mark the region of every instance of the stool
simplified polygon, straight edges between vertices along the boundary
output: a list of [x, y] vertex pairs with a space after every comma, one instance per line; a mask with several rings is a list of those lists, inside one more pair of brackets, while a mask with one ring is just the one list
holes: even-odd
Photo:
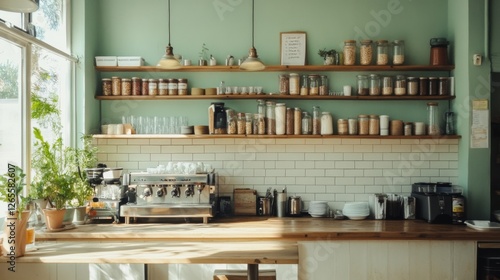
[[[247, 280], [248, 278], [248, 270], [215, 270], [213, 280]], [[276, 280], [276, 270], [272, 269], [268, 270], [259, 270], [258, 275], [258, 279], [261, 280]]]

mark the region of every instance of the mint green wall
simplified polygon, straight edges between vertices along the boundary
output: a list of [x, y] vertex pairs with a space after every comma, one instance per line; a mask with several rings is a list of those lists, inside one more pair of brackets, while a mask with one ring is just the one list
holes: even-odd
[[[490, 94], [483, 86], [489, 82], [488, 63], [480, 67], [471, 66], [471, 53], [484, 52], [484, 10], [483, 1], [473, 0], [390, 0], [386, 1], [354, 0], [331, 1], [327, 0], [275, 0], [271, 1], [255, 0], [255, 46], [261, 59], [268, 65], [279, 65], [279, 32], [300, 30], [307, 32], [307, 64], [322, 64], [322, 58], [317, 55], [318, 49], [329, 48], [340, 50], [344, 39], [402, 39], [406, 41], [407, 64], [428, 64], [429, 39], [433, 37], [448, 37], [451, 42], [452, 61], [457, 66], [455, 71], [457, 99], [451, 103], [459, 116], [458, 121], [459, 132], [463, 137], [460, 143], [460, 184], [466, 188], [472, 217], [488, 218], [484, 197], [489, 186], [489, 149], [469, 149], [469, 98]], [[102, 110], [92, 96], [100, 86], [99, 79], [113, 75], [151, 77], [188, 77], [190, 87], [214, 87], [223, 79], [227, 85], [262, 85], [266, 92], [277, 91], [277, 72], [249, 73], [94, 73], [92, 65], [94, 55], [142, 56], [146, 61], [146, 65], [155, 65], [163, 53], [168, 42], [167, 21], [167, 0], [136, 1], [132, 0], [110, 0], [88, 1], [78, 0], [85, 16], [84, 37], [77, 36], [83, 43], [85, 105], [85, 132], [96, 132], [101, 123], [119, 122], [121, 115], [185, 115], [188, 109], [190, 124], [205, 124], [209, 100], [187, 101], [134, 102], [130, 101], [100, 101]], [[205, 43], [220, 64], [229, 53], [237, 58], [246, 55], [251, 45], [251, 0], [172, 0], [171, 39], [175, 54], [180, 54], [196, 63], [201, 44]], [[286, 101], [287, 105], [310, 110], [313, 105], [320, 105], [322, 110], [332, 112], [336, 118], [352, 117], [361, 113], [388, 114], [392, 117], [408, 121], [426, 120], [425, 101], [398, 102], [322, 101]], [[354, 85], [356, 73], [327, 72], [332, 90], [339, 91], [344, 84]], [[247, 112], [255, 112], [255, 100], [244, 101], [235, 100], [226, 102], [226, 106]], [[419, 73], [409, 72], [403, 74], [412, 75], [441, 76], [449, 73]], [[448, 102], [440, 102], [441, 113], [448, 107]]]
[[492, 63], [492, 68], [494, 72], [500, 72], [500, 31], [499, 33], [500, 27], [500, 17], [497, 16], [500, 12], [500, 1], [490, 0], [490, 9], [489, 18], [491, 23], [490, 28], [490, 33], [491, 38], [490, 45], [490, 52]]

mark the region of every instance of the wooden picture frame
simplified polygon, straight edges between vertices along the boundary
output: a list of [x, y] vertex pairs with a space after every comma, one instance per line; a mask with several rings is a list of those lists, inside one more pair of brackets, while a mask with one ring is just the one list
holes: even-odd
[[283, 65], [302, 65], [302, 66], [306, 64], [306, 32], [300, 31], [295, 31], [293, 32], [280, 32], [280, 64]]

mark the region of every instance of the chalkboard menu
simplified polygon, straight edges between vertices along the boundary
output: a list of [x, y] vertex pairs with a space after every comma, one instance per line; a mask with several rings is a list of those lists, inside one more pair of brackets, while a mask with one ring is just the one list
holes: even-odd
[[306, 59], [306, 32], [295, 31], [297, 32], [281, 32], [280, 35], [281, 59], [281, 65], [305, 65]]

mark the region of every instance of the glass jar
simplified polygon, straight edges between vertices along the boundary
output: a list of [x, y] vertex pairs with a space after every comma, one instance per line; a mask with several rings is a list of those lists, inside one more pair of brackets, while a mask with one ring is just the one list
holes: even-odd
[[262, 114], [256, 113], [258, 114], [254, 114], [254, 130], [253, 128], [254, 134], [263, 135], [266, 133], [265, 124], [265, 116]]
[[372, 63], [373, 51], [372, 40], [362, 40], [360, 43], [360, 65], [371, 65]]
[[419, 80], [419, 95], [424, 96], [430, 95], [429, 94], [429, 79], [426, 77], [420, 77]]
[[289, 86], [290, 84], [289, 75], [285, 74], [281, 74], [280, 76], [279, 74], [279, 93], [283, 95], [288, 95], [289, 93]]
[[345, 42], [344, 40], [343, 55], [344, 65], [354, 65], [356, 61], [356, 41], [354, 40], [346, 40]]
[[412, 96], [420, 94], [419, 93], [418, 87], [419, 85], [419, 79], [416, 77], [408, 77], [407, 82], [407, 94]]
[[266, 103], [265, 100], [259, 99], [257, 101], [257, 113], [263, 115], [261, 116], [265, 116]]
[[275, 107], [275, 116], [276, 120], [275, 121], [276, 129], [275, 131], [276, 135], [284, 135], [286, 131], [286, 108], [285, 103], [277, 103]]
[[312, 133], [313, 135], [317, 135], [321, 134], [321, 124], [320, 107], [318, 106], [313, 106], [312, 121]]
[[294, 135], [300, 135], [302, 132], [302, 113], [300, 108], [296, 107], [295, 109], [294, 107]]
[[158, 80], [156, 79], [149, 79], [148, 94], [148, 95], [152, 96], [154, 95], [158, 95]]
[[354, 118], [350, 118], [352, 119], [348, 119], [348, 125], [349, 135], [357, 135], [358, 133], [358, 120]]
[[248, 135], [250, 135], [254, 133], [253, 126], [253, 114], [251, 113], [245, 113], [245, 133]]
[[267, 101], [266, 104], [266, 130], [268, 135], [275, 135], [276, 133], [276, 118], [275, 111], [276, 103], [272, 101]]
[[121, 78], [115, 76], [111, 78], [112, 82], [112, 95], [116, 96], [121, 95]]
[[430, 96], [433, 96], [438, 95], [439, 90], [438, 87], [438, 78], [436, 77], [430, 77], [428, 78], [429, 82], [429, 88], [428, 92]]
[[368, 115], [359, 115], [358, 118], [358, 131], [359, 135], [368, 135], [369, 133], [369, 120]]
[[382, 95], [392, 95], [393, 93], [393, 78], [389, 76], [385, 76], [387, 77], [383, 77], [382, 81]]
[[103, 78], [102, 81], [102, 95], [107, 96], [113, 95], [112, 94], [112, 79], [108, 78]]
[[308, 79], [309, 87], [309, 95], [319, 95], [319, 75], [309, 75]]
[[450, 95], [450, 78], [448, 77], [440, 77], [439, 80], [439, 95], [443, 96], [447, 96]]
[[369, 85], [368, 76], [366, 75], [357, 75], [357, 79], [358, 95], [363, 96], [365, 96], [369, 94]]
[[129, 78], [123, 78], [122, 81], [122, 95], [128, 96], [132, 94], [132, 80]]
[[309, 93], [309, 80], [307, 75], [302, 75], [301, 79], [300, 88], [300, 95], [308, 95]]
[[412, 134], [413, 128], [413, 124], [411, 122], [407, 122], [405, 123], [404, 124], [404, 135], [407, 136], [411, 136]]
[[159, 79], [158, 82], [158, 91], [159, 95], [165, 96], [163, 95], [168, 95], [168, 80], [166, 79]]
[[142, 95], [149, 95], [149, 79], [142, 79], [142, 90], [141, 88]]
[[245, 113], [238, 113], [237, 116], [237, 134], [242, 135], [246, 134], [246, 117]]
[[369, 95], [374, 95], [372, 96], [379, 95], [380, 95], [380, 76], [376, 74], [371, 74], [370, 77], [370, 82]]
[[132, 95], [140, 95], [143, 93], [141, 92], [142, 86], [142, 82], [141, 78], [137, 77], [132, 77]]
[[446, 135], [454, 135], [456, 134], [455, 127], [455, 119], [454, 112], [453, 112], [450, 111], [445, 113], [445, 131]]
[[289, 76], [289, 91], [290, 95], [299, 95], [300, 91], [299, 86], [300, 88], [299, 75], [300, 74], [294, 73], [290, 73]]
[[168, 95], [178, 95], [178, 80], [176, 79], [170, 78], [172, 79], [168, 79]]
[[380, 133], [380, 123], [379, 116], [377, 115], [370, 115], [369, 118], [369, 135], [379, 135]]
[[178, 95], [187, 95], [188, 93], [188, 80], [184, 78], [180, 78], [179, 80], [178, 78]]
[[286, 108], [286, 132], [284, 132], [288, 135], [293, 135], [294, 133], [294, 112], [293, 108]]
[[338, 133], [340, 135], [345, 135], [349, 134], [349, 130], [348, 121], [347, 119], [340, 119], [337, 121]]
[[333, 119], [332, 115], [328, 112], [322, 112], [321, 115], [321, 129], [320, 134], [323, 135], [332, 135], [333, 133]]
[[380, 40], [378, 41], [377, 42], [377, 62], [376, 60], [377, 65], [387, 65], [388, 63], [388, 41], [386, 40]]
[[312, 134], [312, 119], [308, 112], [302, 112], [302, 134], [304, 135], [308, 135]]
[[406, 95], [407, 91], [407, 81], [405, 76], [403, 75], [397, 75], [396, 78], [394, 90], [395, 95]]
[[431, 48], [430, 53], [430, 65], [447, 65], [448, 63], [448, 46], [449, 42], [444, 38], [432, 38], [430, 41]]
[[403, 40], [395, 40], [393, 43], [393, 64], [396, 65], [400, 65], [404, 64], [405, 56], [405, 45]]
[[437, 135], [441, 135], [439, 123], [438, 110], [438, 103], [436, 102], [429, 102], [427, 103], [428, 117], [428, 125], [427, 134], [430, 135], [436, 136]]
[[237, 116], [236, 112], [232, 109], [227, 109], [226, 111], [227, 129], [227, 134], [236, 134], [237, 132]]
[[328, 77], [326, 75], [322, 75], [320, 76], [319, 91], [319, 95], [324, 96], [329, 94]]

